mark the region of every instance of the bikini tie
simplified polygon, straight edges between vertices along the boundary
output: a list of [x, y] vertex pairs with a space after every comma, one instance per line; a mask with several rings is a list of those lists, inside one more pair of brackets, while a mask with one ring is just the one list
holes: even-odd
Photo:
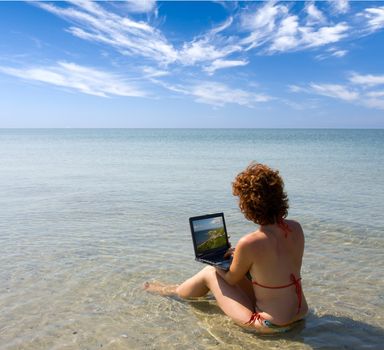
[[261, 324], [264, 319], [258, 312], [254, 312], [251, 316], [249, 321], [244, 324], [249, 325], [250, 325], [254, 323], [256, 321], [260, 322]]
[[302, 302], [302, 292], [301, 281], [300, 283], [301, 279], [302, 278], [298, 278], [298, 280], [292, 272], [290, 276], [292, 283], [292, 285], [295, 285], [297, 297], [298, 299], [298, 308], [297, 315], [300, 311]]

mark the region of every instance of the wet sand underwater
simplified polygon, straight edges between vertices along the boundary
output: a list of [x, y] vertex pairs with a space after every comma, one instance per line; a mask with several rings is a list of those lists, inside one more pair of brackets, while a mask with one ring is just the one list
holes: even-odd
[[[384, 191], [382, 177], [384, 166], [383, 130], [190, 130], [110, 130], [0, 130], [0, 157], [2, 164], [0, 175], [0, 310], [0, 349], [276, 349], [381, 349], [384, 336], [384, 269], [383, 262], [384, 240]], [[142, 286], [147, 281], [178, 283], [204, 267], [194, 260], [188, 217], [224, 210], [228, 231], [234, 244], [244, 234], [255, 228], [243, 218], [231, 193], [232, 177], [254, 159], [280, 169], [290, 198], [290, 217], [301, 221], [306, 237], [306, 245], [302, 274], [304, 291], [311, 311], [305, 322], [293, 331], [282, 335], [260, 336], [250, 333], [235, 325], [222, 314], [211, 297], [197, 302], [185, 302], [144, 292]]]

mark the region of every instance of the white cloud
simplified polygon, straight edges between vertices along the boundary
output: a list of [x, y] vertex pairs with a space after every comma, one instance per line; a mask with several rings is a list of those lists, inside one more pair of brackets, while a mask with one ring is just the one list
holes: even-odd
[[349, 52], [346, 50], [335, 50], [331, 55], [335, 57], [343, 57]]
[[270, 40], [270, 36], [273, 35], [276, 25], [276, 21], [282, 16], [288, 13], [288, 8], [283, 5], [277, 5], [272, 2], [267, 2], [266, 4], [258, 9], [253, 13], [246, 13], [242, 15], [241, 20], [241, 24], [243, 29], [248, 31], [251, 33], [240, 41], [241, 45], [246, 46], [245, 50], [249, 50], [258, 47], [262, 45]]
[[325, 45], [331, 43], [337, 42], [344, 38], [348, 35], [349, 26], [345, 23], [339, 23], [334, 26], [328, 26], [322, 27], [317, 30], [313, 30], [313, 29], [309, 27], [305, 27], [301, 28], [302, 40], [303, 44], [307, 47], [315, 47]]
[[[70, 7], [64, 7], [43, 2], [37, 3], [39, 7], [71, 22], [71, 26], [66, 30], [71, 34], [84, 40], [101, 43], [114, 48], [124, 55], [144, 58], [148, 61], [154, 61], [163, 67], [173, 64], [178, 64], [184, 66], [199, 66], [211, 75], [217, 70], [241, 65], [248, 60], [243, 57], [248, 51], [258, 49], [261, 54], [272, 54], [296, 51], [325, 46], [336, 43], [351, 35], [353, 27], [345, 21], [337, 23], [326, 18], [326, 14], [319, 9], [314, 1], [310, 1], [299, 14], [291, 14], [293, 5], [289, 3], [284, 4], [271, 1], [256, 5], [247, 5], [243, 10], [239, 9], [222, 23], [184, 43], [177, 47], [170, 42], [160, 30], [151, 25], [148, 21], [136, 20], [128, 16], [107, 10], [103, 3], [81, 0], [73, 0]], [[153, 11], [157, 3], [153, 0], [140, 1], [131, 0], [123, 5], [137, 12]], [[382, 24], [384, 8], [368, 8], [364, 13], [374, 27]], [[319, 54], [316, 58], [321, 59], [329, 57], [343, 57], [348, 51], [339, 50], [326, 55]], [[331, 2], [335, 8], [342, 12], [349, 8], [348, 1]]]
[[294, 51], [301, 50], [308, 48], [318, 47], [337, 42], [347, 36], [347, 32], [349, 28], [346, 23], [340, 23], [334, 26], [326, 26], [316, 29], [310, 26], [299, 27], [298, 25], [296, 16], [291, 16], [286, 18], [286, 20], [282, 21], [281, 26], [277, 32], [273, 42], [267, 51], [271, 53], [276, 52]]
[[297, 47], [300, 43], [300, 39], [297, 37], [299, 25], [298, 24], [298, 16], [289, 16], [282, 20], [280, 26], [278, 30], [275, 38], [269, 50], [270, 51], [286, 51]]
[[[171, 63], [180, 63], [185, 66], [194, 65], [217, 60], [242, 50], [242, 47], [234, 42], [233, 38], [224, 36], [220, 34], [232, 25], [233, 17], [229, 18], [221, 24], [213, 28], [203, 35], [196, 37], [190, 42], [185, 42], [179, 50], [175, 48], [158, 29], [143, 21], [136, 21], [128, 17], [107, 11], [100, 5], [94, 2], [82, 1], [73, 1], [74, 7], [63, 8], [46, 3], [39, 3], [38, 6], [75, 24], [66, 30], [73, 35], [84, 40], [102, 43], [115, 48], [124, 55], [133, 56], [140, 56], [157, 62], [162, 65], [167, 65]], [[141, 2], [137, 1], [130, 1], [127, 6], [137, 6], [136, 10], [150, 10], [155, 3], [154, 1]]]
[[185, 65], [193, 65], [197, 63], [213, 61], [220, 59], [237, 52], [242, 51], [242, 46], [234, 42], [234, 38], [230, 37], [223, 37], [220, 33], [227, 29], [231, 25], [233, 21], [232, 17], [229, 17], [224, 23], [213, 28], [203, 35], [196, 37], [190, 42], [185, 42], [179, 52], [179, 61]]
[[384, 109], [384, 90], [367, 90], [367, 89], [377, 85], [384, 85], [384, 76], [363, 75], [355, 73], [349, 77], [349, 84], [333, 84], [313, 83], [303, 87], [295, 85], [289, 85], [288, 88], [291, 92], [298, 93], [303, 92], [309, 94], [315, 94], [329, 97], [369, 108]]
[[213, 74], [216, 70], [225, 68], [229, 68], [239, 66], [244, 66], [248, 64], [248, 61], [240, 60], [227, 60], [217, 59], [212, 62], [210, 66], [205, 67], [204, 70], [205, 71], [209, 74]]
[[146, 78], [152, 78], [165, 76], [169, 75], [169, 72], [164, 70], [155, 69], [155, 68], [148, 66], [146, 66], [142, 68], [142, 70]]
[[374, 91], [366, 92], [365, 97], [363, 100], [363, 104], [368, 107], [370, 108], [383, 109], [384, 111], [384, 90], [376, 90], [378, 91]]
[[272, 99], [271, 97], [263, 94], [257, 94], [236, 88], [232, 88], [222, 83], [217, 82], [205, 81], [198, 82], [192, 85], [187, 83], [179, 84], [172, 84], [165, 81], [156, 80], [154, 79], [153, 81], [167, 90], [188, 96], [194, 97], [196, 102], [207, 104], [216, 107], [222, 107], [228, 104], [237, 104], [241, 106], [245, 106], [250, 108], [254, 107], [257, 103], [266, 102]]
[[368, 92], [366, 95], [369, 97], [373, 98], [377, 98], [384, 97], [384, 90], [380, 91], [376, 91]]
[[307, 24], [311, 25], [315, 23], [322, 23], [326, 22], [326, 19], [322, 12], [317, 8], [314, 2], [311, 2], [307, 4], [305, 8], [307, 12]]
[[32, 67], [22, 68], [0, 67], [0, 72], [17, 77], [22, 79], [36, 81], [67, 88], [83, 93], [102, 97], [117, 96], [126, 96], [141, 97], [147, 95], [141, 89], [131, 82], [129, 83], [121, 77], [111, 73], [102, 71], [68, 62], [58, 62], [57, 65], [49, 67]]
[[384, 110], [384, 99], [370, 98], [366, 99], [363, 102], [364, 105], [371, 108], [382, 109]]
[[297, 15], [292, 15], [288, 6], [274, 3], [270, 1], [258, 9], [252, 14], [247, 13], [242, 16], [242, 29], [251, 33], [238, 42], [244, 46], [245, 51], [259, 47], [266, 52], [270, 54], [293, 51], [304, 50], [310, 48], [323, 46], [340, 41], [349, 35], [350, 26], [345, 22], [336, 23], [331, 25], [324, 25], [327, 21], [325, 15], [311, 2], [305, 6], [307, 14], [305, 25], [303, 22], [305, 18], [301, 18]]
[[350, 76], [349, 80], [351, 83], [361, 85], [368, 87], [384, 84], [384, 75], [373, 75], [367, 74], [369, 75], [363, 75], [355, 73], [354, 73]]
[[288, 89], [290, 92], [294, 92], [294, 93], [306, 91], [307, 90], [302, 87], [295, 85], [288, 85]]
[[195, 96], [197, 102], [205, 103], [216, 106], [223, 106], [227, 104], [237, 104], [242, 106], [253, 107], [256, 103], [269, 101], [271, 97], [261, 94], [255, 94], [239, 89], [233, 89], [229, 87], [224, 84], [215, 82], [202, 82], [192, 87], [189, 91], [191, 95]]
[[316, 59], [321, 60], [327, 59], [332, 57], [341, 58], [348, 54], [348, 51], [346, 50], [339, 49], [335, 47], [328, 48], [325, 52], [320, 54], [315, 57]]
[[319, 84], [311, 83], [310, 86], [313, 90], [315, 92], [321, 95], [323, 95], [329, 97], [341, 99], [347, 101], [352, 101], [356, 100], [359, 96], [359, 95], [356, 91], [352, 91], [350, 90], [346, 87], [342, 85], [334, 84]]
[[156, 9], [156, 0], [125, 0], [125, 5], [128, 9], [130, 12], [139, 13], [145, 13], [153, 11]]
[[333, 10], [337, 13], [344, 14], [348, 12], [350, 8], [349, 5], [349, 1], [347, 0], [329, 0], [329, 4], [332, 6]]
[[194, 97], [196, 102], [207, 104], [216, 107], [221, 107], [230, 104], [235, 104], [252, 108], [259, 103], [268, 102], [274, 98], [262, 93], [256, 93], [237, 88], [233, 88], [221, 82], [207, 81], [199, 81], [192, 84], [185, 82], [176, 84], [154, 78], [150, 81], [170, 91], [180, 94]]
[[190, 95], [190, 93], [188, 89], [188, 87], [186, 87], [184, 83], [183, 85], [173, 84], [168, 82], [155, 79], [152, 80], [152, 81], [157, 84], [168, 90], [181, 94], [188, 95]]
[[[196, 66], [211, 75], [218, 70], [248, 65], [246, 54], [252, 50], [257, 54], [276, 54], [325, 47], [321, 52], [316, 52], [318, 59], [345, 57], [347, 53], [338, 43], [347, 37], [363, 35], [356, 27], [352, 19], [343, 15], [343, 23], [331, 17], [332, 13], [326, 13], [323, 6], [314, 1], [307, 3], [299, 13], [296, 6], [289, 2], [282, 3], [273, 1], [250, 3], [238, 8], [224, 22], [196, 36], [192, 40], [173, 45], [161, 31], [150, 23], [150, 16], [126, 16], [128, 12], [139, 14], [156, 11], [156, 2], [152, 0], [139, 1], [131, 0], [121, 5], [126, 11], [117, 11], [115, 6], [106, 5], [102, 2], [82, 0], [71, 0], [69, 4], [40, 2], [33, 4], [64, 19], [71, 24], [66, 31], [77, 37], [91, 42], [104, 44], [127, 56], [134, 57], [133, 63], [143, 78], [176, 93], [193, 96], [198, 102], [221, 106], [231, 103], [251, 107], [256, 103], [271, 100], [268, 96], [230, 87], [222, 83], [206, 81], [194, 84], [182, 77], [183, 84], [175, 84], [176, 74], [188, 73], [190, 78], [196, 71], [185, 69], [189, 66]], [[20, 69], [3, 67], [2, 72], [16, 76], [74, 89], [82, 92], [99, 96], [121, 95], [126, 96], [142, 96], [146, 94], [134, 83], [129, 83], [119, 76], [70, 63], [58, 62], [56, 66]], [[354, 73], [350, 76], [348, 84], [322, 84], [314, 83], [304, 87], [296, 85], [289, 86], [292, 92], [307, 92], [357, 103], [359, 97], [365, 96], [371, 105], [381, 106], [379, 91], [368, 91], [370, 87], [382, 84], [384, 76], [362, 75]], [[372, 31], [384, 27], [384, 6], [367, 8], [360, 13]], [[331, 5], [337, 13], [346, 13], [349, 9], [348, 1], [332, 1]]]
[[255, 13], [246, 13], [242, 18], [242, 23], [243, 27], [252, 31], [262, 29], [266, 32], [271, 32], [275, 26], [275, 22], [279, 15], [288, 13], [288, 8], [283, 5], [277, 5], [272, 1], [267, 3], [258, 9], [257, 9]]
[[220, 25], [211, 29], [208, 33], [209, 36], [215, 35], [225, 30], [230, 27], [233, 22], [233, 17], [230, 17]]
[[359, 15], [364, 17], [367, 19], [367, 23], [369, 28], [369, 30], [374, 31], [378, 30], [384, 27], [384, 6], [380, 6], [382, 7], [370, 8], [366, 9], [361, 13]]
[[94, 2], [84, 1], [74, 2], [77, 8], [72, 7], [64, 8], [45, 3], [38, 3], [39, 7], [76, 24], [67, 30], [75, 36], [90, 41], [103, 43], [115, 48], [125, 55], [135, 55], [140, 56], [166, 64], [174, 62], [178, 59], [178, 53], [162, 34], [157, 29], [142, 21], [135, 21], [125, 16], [106, 11], [102, 6]]
[[186, 65], [193, 65], [197, 63], [202, 62], [210, 61], [222, 58], [227, 56], [242, 49], [239, 45], [227, 45], [220, 48], [212, 44], [208, 38], [203, 38], [192, 42], [184, 44], [182, 49], [180, 52], [180, 62]]
[[305, 110], [312, 109], [316, 109], [320, 108], [318, 101], [314, 99], [301, 99], [300, 101], [296, 101], [284, 99], [281, 99], [280, 101], [293, 109], [302, 111]]

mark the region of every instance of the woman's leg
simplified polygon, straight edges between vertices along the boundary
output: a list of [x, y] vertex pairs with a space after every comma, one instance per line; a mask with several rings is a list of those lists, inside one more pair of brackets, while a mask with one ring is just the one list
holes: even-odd
[[204, 296], [208, 291], [212, 292], [219, 306], [227, 316], [228, 316], [236, 323], [243, 326], [249, 321], [254, 310], [254, 295], [249, 293], [249, 286], [246, 281], [234, 286], [229, 285], [226, 281], [217, 274], [215, 268], [208, 266], [176, 288], [177, 294], [182, 298], [191, 298]]
[[[268, 328], [261, 323], [257, 319], [250, 323], [251, 317], [254, 313], [254, 309], [256, 302], [251, 281], [245, 278], [235, 286], [231, 286], [222, 278], [217, 274], [215, 268], [208, 266], [180, 285], [168, 285], [157, 282], [150, 283], [146, 283], [144, 287], [147, 291], [157, 293], [163, 295], [177, 295], [182, 298], [193, 298], [205, 296], [211, 290], [219, 306], [227, 316], [231, 318], [236, 323], [241, 326], [249, 328], [261, 333], [274, 333], [282, 331], [272, 328]], [[264, 316], [262, 312], [259, 316]]]
[[153, 282], [145, 282], [143, 286], [144, 290], [151, 293], [159, 294], [165, 296], [173, 296], [177, 295], [176, 290], [178, 286], [179, 285], [171, 285], [155, 281]]

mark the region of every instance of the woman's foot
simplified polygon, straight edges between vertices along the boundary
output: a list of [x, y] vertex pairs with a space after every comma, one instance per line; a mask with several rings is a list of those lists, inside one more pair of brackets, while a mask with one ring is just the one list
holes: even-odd
[[176, 296], [177, 294], [176, 290], [178, 286], [179, 285], [174, 285], [162, 284], [164, 283], [153, 281], [155, 282], [145, 282], [143, 288], [148, 292], [161, 295], [164, 296]]

